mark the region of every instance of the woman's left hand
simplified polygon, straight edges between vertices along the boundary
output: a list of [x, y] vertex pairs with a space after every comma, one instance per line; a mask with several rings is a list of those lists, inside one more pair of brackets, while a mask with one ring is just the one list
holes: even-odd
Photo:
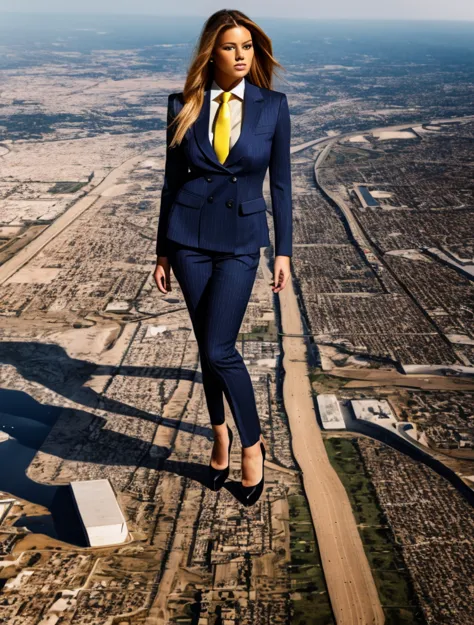
[[280, 292], [286, 286], [287, 282], [290, 277], [291, 273], [290, 264], [290, 256], [279, 255], [275, 257], [274, 270], [274, 281], [272, 285], [272, 289], [274, 293]]

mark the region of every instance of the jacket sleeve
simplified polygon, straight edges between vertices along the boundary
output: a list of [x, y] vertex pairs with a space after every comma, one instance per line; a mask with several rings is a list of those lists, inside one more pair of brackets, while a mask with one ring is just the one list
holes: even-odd
[[170, 148], [169, 146], [174, 135], [175, 127], [170, 128], [170, 125], [176, 114], [174, 105], [175, 99], [175, 94], [169, 94], [168, 99], [166, 141], [166, 154], [164, 178], [161, 196], [161, 200], [157, 234], [156, 243], [156, 252], [157, 256], [168, 256], [166, 235], [168, 223], [169, 212], [179, 188], [184, 184], [188, 169], [188, 165], [186, 157], [184, 153], [183, 144]]
[[275, 255], [281, 255], [292, 256], [292, 191], [290, 145], [291, 135], [291, 127], [288, 103], [286, 94], [282, 94], [275, 132], [273, 138], [269, 165], [270, 187], [275, 238]]

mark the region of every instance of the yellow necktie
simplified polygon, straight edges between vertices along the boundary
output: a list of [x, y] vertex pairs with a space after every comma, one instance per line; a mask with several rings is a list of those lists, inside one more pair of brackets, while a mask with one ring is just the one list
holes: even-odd
[[230, 150], [231, 121], [230, 108], [228, 102], [231, 96], [231, 92], [223, 92], [221, 95], [221, 103], [216, 116], [216, 120], [214, 132], [214, 149], [220, 163], [224, 163]]

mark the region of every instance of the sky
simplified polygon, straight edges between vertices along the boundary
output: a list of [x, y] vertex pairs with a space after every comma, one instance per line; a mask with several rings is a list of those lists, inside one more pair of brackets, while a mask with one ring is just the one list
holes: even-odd
[[453, 20], [474, 21], [474, 0], [384, 0], [333, 0], [329, 2], [319, 2], [304, 0], [260, 0], [256, 6], [255, 0], [242, 0], [236, 5], [224, 5], [213, 0], [181, 0], [177, 2], [166, 2], [161, 0], [0, 0], [0, 12], [46, 13], [50, 12], [69, 13], [138, 14], [177, 16], [192, 15], [205, 17], [222, 8], [231, 8], [238, 9], [253, 19], [263, 17], [330, 19], [404, 19]]

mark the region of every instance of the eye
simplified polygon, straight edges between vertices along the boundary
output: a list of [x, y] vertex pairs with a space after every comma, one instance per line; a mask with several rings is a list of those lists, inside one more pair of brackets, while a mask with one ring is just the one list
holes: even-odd
[[[235, 47], [233, 46], [225, 46], [223, 49], [226, 51], [231, 50]], [[242, 46], [246, 49], [250, 49], [252, 46], [252, 44], [247, 44], [244, 46]]]

